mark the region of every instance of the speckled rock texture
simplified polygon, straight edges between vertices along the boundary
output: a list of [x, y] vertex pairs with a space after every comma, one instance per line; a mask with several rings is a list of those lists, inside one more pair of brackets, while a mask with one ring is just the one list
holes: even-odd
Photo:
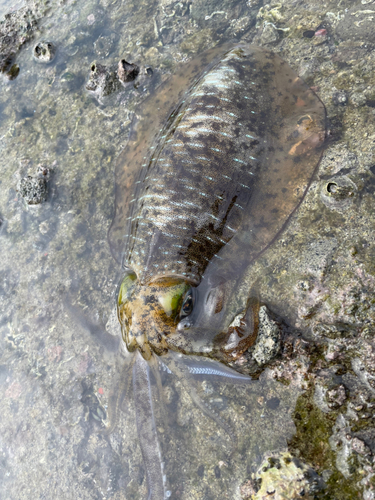
[[268, 363], [276, 357], [280, 350], [280, 329], [278, 324], [270, 317], [266, 307], [262, 306], [259, 311], [259, 329], [256, 342], [252, 351], [252, 356], [260, 366]]
[[299, 460], [294, 457], [288, 452], [284, 452], [279, 455], [267, 457], [258, 470], [249, 481], [242, 486], [241, 491], [243, 499], [260, 500], [265, 500], [269, 499], [278, 500], [284, 499], [293, 500], [305, 499], [312, 500], [320, 495], [324, 489], [325, 485], [322, 479], [315, 471]]
[[[161, 424], [167, 468], [178, 478], [170, 464], [178, 463], [181, 471], [192, 461], [194, 468], [189, 480], [174, 494], [180, 499], [226, 498], [222, 494], [236, 482], [234, 498], [259, 498], [253, 480], [268, 477], [276, 491], [291, 491], [299, 477], [310, 496], [308, 479], [297, 474], [308, 469], [316, 480], [313, 499], [375, 499], [375, 238], [374, 192], [375, 100], [374, 1], [279, 1], [176, 2], [168, 0], [120, 3], [98, 0], [83, 3], [65, 2], [47, 5], [35, 2], [9, 14], [1, 23], [0, 140], [0, 389], [2, 408], [0, 415], [0, 497], [9, 500], [37, 498], [76, 499], [141, 499], [146, 497], [145, 473], [136, 436], [133, 402], [127, 401], [115, 431], [110, 436], [100, 433], [106, 420], [111, 391], [121, 390], [123, 358], [118, 354], [120, 341], [112, 313], [121, 272], [111, 256], [106, 235], [113, 215], [115, 159], [127, 143], [130, 125], [140, 103], [181, 64], [207, 48], [231, 39], [244, 40], [277, 52], [314, 89], [326, 106], [329, 132], [319, 171], [300, 207], [279, 239], [252, 265], [232, 299], [234, 310], [241, 311], [255, 282], [261, 303], [268, 312], [260, 327], [271, 332], [267, 320], [278, 327], [277, 347], [258, 363], [251, 351], [236, 362], [235, 369], [259, 377], [261, 392], [254, 391], [249, 412], [243, 411], [243, 392], [204, 383], [199, 390], [250, 439], [241, 442], [240, 453], [252, 462], [252, 469], [231, 473], [229, 456], [209, 455], [206, 443], [229, 442], [221, 430], [194, 407], [178, 383], [165, 388], [165, 398], [172, 425], [181, 430], [180, 441]], [[123, 59], [153, 71], [136, 86], [119, 87], [113, 100], [101, 104], [85, 90], [93, 61], [110, 68]], [[34, 176], [39, 164], [51, 170], [46, 201], [30, 206], [17, 190], [21, 179]], [[39, 64], [32, 56], [37, 40], [52, 40], [59, 49], [50, 64]], [[261, 465], [271, 456], [283, 461], [287, 452], [298, 470], [280, 479], [273, 466], [262, 472]], [[17, 78], [6, 77], [14, 64], [20, 69]], [[38, 25], [37, 39], [30, 43]]]

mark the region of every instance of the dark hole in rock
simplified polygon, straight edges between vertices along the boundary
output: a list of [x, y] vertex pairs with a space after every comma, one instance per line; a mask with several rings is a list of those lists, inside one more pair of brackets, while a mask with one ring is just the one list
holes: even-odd
[[276, 457], [269, 457], [268, 459], [269, 465], [271, 468], [275, 468], [279, 470], [281, 469], [281, 466], [280, 459]]
[[254, 488], [257, 493], [260, 489], [262, 484], [262, 478], [257, 478], [256, 480], [255, 478], [254, 484]]
[[326, 188], [328, 193], [332, 193], [333, 194], [337, 192], [337, 184], [333, 182], [331, 182], [327, 184]]

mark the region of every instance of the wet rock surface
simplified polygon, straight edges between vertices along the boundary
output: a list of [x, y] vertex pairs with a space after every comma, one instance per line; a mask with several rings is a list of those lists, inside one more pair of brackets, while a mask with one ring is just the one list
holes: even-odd
[[280, 352], [280, 340], [281, 332], [279, 326], [270, 316], [265, 306], [260, 308], [259, 315], [259, 330], [256, 342], [252, 354], [253, 357], [259, 365], [264, 365], [270, 362]]
[[45, 14], [47, 10], [46, 6], [42, 3], [32, 3], [28, 4], [17, 11], [6, 14], [3, 20], [0, 20], [0, 71], [6, 74], [12, 81], [18, 74], [17, 67], [14, 61], [21, 48], [26, 46], [28, 41], [32, 39], [37, 29], [38, 22]]
[[344, 40], [349, 39], [355, 41], [360, 41], [364, 40], [369, 43], [375, 43], [375, 34], [373, 28], [374, 15], [373, 2], [369, 2], [365, 1], [352, 2], [349, 9], [346, 9], [344, 14], [337, 24], [335, 30], [335, 35]]
[[[289, 482], [277, 475], [281, 469], [265, 464], [270, 454], [254, 465], [254, 477], [245, 474], [240, 483], [249, 485], [242, 498], [258, 495], [262, 484], [272, 485], [275, 492], [294, 487], [301, 471], [309, 470], [323, 488], [313, 494], [318, 498], [346, 500], [350, 498], [374, 499], [375, 409], [375, 276], [374, 213], [375, 65], [372, 12], [375, 8], [372, 1], [325, 4], [319, 0], [297, 4], [288, 0], [279, 2], [177, 3], [162, 0], [118, 5], [103, 1], [77, 6], [66, 3], [53, 28], [41, 27], [43, 39], [65, 40], [61, 44], [68, 57], [42, 69], [32, 61], [32, 46], [27, 44], [33, 37], [42, 7], [28, 6], [10, 14], [2, 21], [0, 43], [2, 67], [5, 74], [17, 63], [28, 79], [4, 83], [0, 95], [1, 128], [0, 241], [2, 256], [0, 270], [0, 376], [2, 400], [0, 444], [4, 470], [0, 496], [14, 500], [32, 498], [102, 498], [121, 499], [124, 495], [142, 498], [147, 491], [140, 449], [132, 439], [136, 434], [131, 401], [128, 412], [120, 417], [120, 429], [107, 440], [99, 434], [115, 379], [121, 369], [112, 358], [119, 340], [103, 333], [115, 300], [115, 289], [121, 273], [113, 264], [105, 237], [112, 216], [114, 160], [126, 143], [132, 114], [157, 83], [198, 52], [233, 37], [272, 47], [313, 87], [327, 107], [330, 134], [319, 170], [301, 207], [279, 240], [251, 267], [237, 298], [246, 302], [249, 289], [258, 281], [260, 300], [267, 308], [266, 331], [272, 332], [274, 321], [279, 329], [278, 349], [266, 358], [267, 339], [261, 350], [265, 365], [259, 365], [249, 351], [235, 368], [258, 377], [267, 374], [278, 386], [296, 392], [291, 411], [294, 429], [287, 443], [280, 422], [269, 435], [282, 436], [275, 446], [282, 469], [287, 448], [296, 469]], [[85, 95], [84, 88], [91, 62], [97, 60], [115, 72], [125, 53], [134, 64], [155, 68], [154, 78], [144, 78], [138, 88], [110, 82], [107, 88], [116, 87], [116, 99], [104, 109]], [[17, 192], [19, 166], [29, 161], [55, 165], [54, 195], [31, 210]], [[226, 485], [226, 465], [205, 463], [205, 447], [200, 448], [200, 460], [204, 466], [179, 498], [204, 498], [206, 484]], [[256, 400], [251, 415], [235, 414], [257, 436], [270, 415], [282, 408], [282, 395], [271, 391]], [[171, 402], [181, 397], [178, 419], [194, 428], [194, 418], [201, 418], [199, 411], [189, 420], [183, 393], [172, 387], [167, 396]], [[69, 303], [86, 312], [92, 321], [80, 321]], [[105, 96], [105, 77], [96, 83], [97, 96]], [[171, 446], [168, 460], [179, 460], [179, 451]], [[304, 477], [305, 497], [312, 494], [310, 480]], [[220, 434], [216, 424], [205, 423], [212, 435]], [[215, 404], [225, 406], [224, 392]], [[207, 434], [202, 431], [200, 443], [207, 443]], [[218, 486], [212, 498], [221, 498]]]

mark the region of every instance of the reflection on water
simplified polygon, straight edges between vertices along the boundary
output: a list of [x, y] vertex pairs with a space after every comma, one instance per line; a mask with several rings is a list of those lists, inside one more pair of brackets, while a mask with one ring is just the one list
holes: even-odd
[[[101, 107], [86, 94], [84, 86], [92, 60], [105, 57], [123, 58], [124, 45], [128, 52], [141, 45], [146, 64], [157, 62], [164, 71], [170, 64], [149, 51], [157, 44], [145, 34], [154, 32], [154, 2], [111, 6], [105, 2], [78, 4], [69, 2], [53, 9], [41, 28], [41, 37], [53, 40], [57, 47], [56, 59], [46, 66], [32, 60], [32, 45], [23, 50], [17, 59], [21, 74], [13, 81], [2, 81], [0, 97], [1, 176], [0, 205], [0, 304], [0, 388], [2, 407], [0, 414], [0, 496], [10, 500], [31, 498], [57, 499], [146, 498], [146, 477], [137, 435], [133, 404], [131, 400], [126, 401], [126, 412], [120, 412], [118, 425], [110, 436], [101, 433], [111, 392], [116, 391], [115, 383], [123, 369], [124, 360], [115, 358], [117, 344], [104, 328], [114, 304], [116, 286], [121, 273], [110, 255], [106, 237], [113, 210], [113, 161], [126, 142], [130, 112], [148, 91], [146, 85], [125, 90], [116, 105]], [[162, 375], [163, 392], [153, 391], [156, 424], [168, 483], [177, 498], [225, 498], [228, 492], [236, 498], [238, 487], [259, 464], [264, 452], [285, 448], [286, 439], [293, 434], [291, 414], [299, 391], [271, 380], [267, 371], [249, 387], [235, 386], [212, 379], [196, 380], [194, 389], [206, 403], [233, 426], [238, 437], [238, 455], [230, 457], [231, 444], [227, 432], [195, 406], [177, 376], [164, 371]], [[37, 175], [39, 165], [50, 169], [47, 201], [37, 206], [27, 206], [16, 189], [22, 177]], [[133, 43], [125, 44], [124, 30]], [[145, 26], [142, 33], [140, 19]]]

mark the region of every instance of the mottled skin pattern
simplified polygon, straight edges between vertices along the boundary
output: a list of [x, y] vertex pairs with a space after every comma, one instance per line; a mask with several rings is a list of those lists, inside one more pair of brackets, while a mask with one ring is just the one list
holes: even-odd
[[[136, 119], [126, 148], [119, 158], [116, 169], [116, 212], [109, 234], [112, 253], [125, 269], [125, 275], [118, 292], [118, 315], [124, 341], [131, 358], [124, 377], [124, 391], [129, 391], [132, 378], [140, 444], [146, 470], [150, 500], [161, 500], [169, 497], [154, 419], [149, 371], [152, 370], [162, 399], [160, 367], [176, 375], [199, 408], [227, 431], [236, 449], [236, 437], [231, 427], [212, 409], [203, 402], [194, 388], [193, 377], [197, 375], [219, 377], [230, 383], [251, 384], [252, 380], [213, 360], [227, 364], [236, 359], [254, 343], [257, 335], [259, 302], [256, 292], [250, 291], [246, 310], [234, 318], [228, 312], [228, 302], [245, 269], [275, 240], [303, 199], [320, 159], [325, 133], [325, 110], [323, 104], [286, 63], [272, 52], [244, 44], [220, 46], [197, 57], [161, 86], [143, 105], [140, 120]], [[115, 414], [124, 394], [120, 393], [112, 406]]]
[[[284, 61], [270, 51], [242, 44], [230, 49], [207, 51], [208, 68], [191, 86], [175, 109], [167, 114], [164, 126], [155, 130], [152, 126], [141, 125], [134, 144], [118, 164], [120, 181], [123, 169], [137, 170], [132, 183], [127, 179], [126, 201], [117, 193], [116, 216], [111, 230], [112, 248], [121, 248], [122, 264], [138, 278], [126, 295], [126, 301], [119, 299], [119, 318], [123, 328], [124, 339], [129, 349], [139, 348], [146, 359], [150, 359], [152, 351], [160, 355], [172, 349], [185, 353], [211, 356], [224, 362], [233, 361], [255, 341], [257, 326], [257, 303], [252, 299], [240, 325], [222, 330], [227, 280], [238, 280], [246, 266], [274, 240], [303, 198], [319, 160], [325, 133], [325, 111], [321, 102]], [[194, 290], [191, 310], [187, 316], [176, 309], [167, 316], [160, 299], [173, 288], [180, 308], [191, 286]], [[149, 149], [140, 160], [138, 146], [149, 141]], [[150, 127], [154, 132], [153, 140], [147, 139]], [[121, 226], [123, 232], [120, 240], [116, 240]]]
[[[238, 326], [230, 327], [227, 331], [211, 337], [212, 329], [191, 331], [188, 337], [179, 328], [182, 323], [179, 314], [184, 297], [190, 288], [189, 283], [179, 278], [159, 278], [145, 287], [137, 283], [136, 279], [129, 284], [129, 278], [135, 278], [135, 274], [130, 274], [124, 281], [126, 289], [124, 294], [120, 293], [118, 312], [119, 320], [122, 326], [122, 334], [128, 350], [132, 352], [139, 349], [144, 359], [150, 360], [153, 352], [158, 355], [166, 354], [171, 349], [187, 354], [197, 354], [206, 355], [224, 362], [228, 362], [235, 359], [255, 341], [258, 323], [258, 313], [259, 305], [256, 299], [249, 300], [248, 307]], [[214, 305], [217, 315], [221, 310], [224, 298], [221, 287], [217, 287], [221, 296], [215, 296]], [[176, 298], [176, 307], [168, 309], [165, 304], [169, 304], [171, 296]]]

